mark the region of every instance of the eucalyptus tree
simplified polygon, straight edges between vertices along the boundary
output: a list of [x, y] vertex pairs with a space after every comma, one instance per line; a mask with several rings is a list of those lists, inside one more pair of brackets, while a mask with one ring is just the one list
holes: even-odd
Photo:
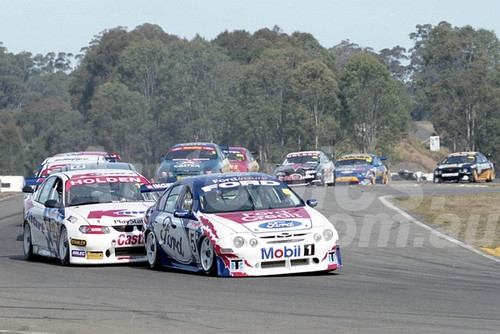
[[386, 66], [371, 53], [362, 52], [355, 54], [346, 62], [341, 80], [341, 94], [343, 101], [343, 115], [342, 122], [344, 128], [358, 144], [358, 148], [364, 152], [372, 152], [377, 149], [388, 149], [407, 133], [410, 120], [409, 115], [411, 105], [408, 96], [404, 90], [402, 84], [398, 82], [392, 77]]
[[414, 80], [420, 92], [420, 103], [428, 107], [431, 113], [431, 119], [438, 133], [442, 138], [442, 142], [449, 145], [452, 150], [476, 150], [480, 131], [488, 131], [492, 119], [498, 117], [498, 102], [496, 96], [498, 92], [498, 77], [500, 54], [500, 43], [493, 32], [482, 29], [476, 30], [469, 26], [461, 27], [452, 27], [448, 22], [442, 22], [434, 27], [429, 25], [417, 26], [417, 31], [410, 36], [416, 41], [411, 63], [415, 66]]

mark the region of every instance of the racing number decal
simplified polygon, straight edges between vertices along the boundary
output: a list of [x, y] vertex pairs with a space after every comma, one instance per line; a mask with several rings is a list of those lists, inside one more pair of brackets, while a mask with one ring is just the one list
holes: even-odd
[[198, 264], [200, 262], [199, 255], [199, 253], [197, 245], [197, 241], [196, 232], [193, 230], [189, 230], [189, 234], [188, 236], [191, 250], [192, 254]]

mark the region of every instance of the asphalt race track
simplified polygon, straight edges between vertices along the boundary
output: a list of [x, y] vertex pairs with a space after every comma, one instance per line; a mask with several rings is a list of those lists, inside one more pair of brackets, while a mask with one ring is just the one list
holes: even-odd
[[22, 194], [0, 200], [0, 333], [297, 333], [498, 333], [500, 328], [500, 259], [485, 256], [442, 237], [383, 204], [380, 197], [390, 201], [390, 196], [456, 193], [500, 192], [500, 186], [432, 184], [421, 185], [408, 182], [392, 182], [388, 186], [378, 185], [372, 187], [340, 186], [331, 188], [301, 187], [293, 188], [306, 199], [315, 196], [319, 201], [318, 208], [335, 223], [341, 237], [343, 268], [333, 273], [253, 278], [219, 278], [174, 271], [152, 271], [144, 265], [91, 267], [63, 267], [50, 260], [24, 261], [22, 253], [21, 223], [22, 215]]

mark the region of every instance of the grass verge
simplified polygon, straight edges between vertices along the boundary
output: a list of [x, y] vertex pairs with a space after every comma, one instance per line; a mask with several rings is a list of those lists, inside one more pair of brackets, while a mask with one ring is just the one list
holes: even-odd
[[488, 253], [500, 257], [500, 204], [500, 194], [478, 194], [474, 195], [440, 195], [413, 197], [402, 197], [394, 199], [398, 204], [431, 226], [459, 240], [479, 248]]

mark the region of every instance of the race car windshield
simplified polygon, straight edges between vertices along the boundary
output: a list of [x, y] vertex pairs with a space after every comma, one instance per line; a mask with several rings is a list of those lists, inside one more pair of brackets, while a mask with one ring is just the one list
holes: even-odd
[[165, 159], [166, 160], [204, 160], [217, 159], [217, 153], [215, 150], [207, 149], [183, 149], [179, 150], [173, 150], [169, 151]]
[[206, 192], [200, 196], [201, 211], [207, 213], [216, 213], [246, 211], [285, 208], [304, 206], [303, 201], [292, 191], [285, 185], [279, 184], [272, 186], [265, 185], [257, 186], [240, 186], [228, 188], [216, 188]]
[[336, 162], [335, 161], [335, 166], [357, 166], [366, 165], [370, 163], [365, 159], [343, 159], [345, 160], [340, 160]]
[[87, 185], [73, 185], [67, 192], [67, 197], [69, 206], [76, 206], [100, 203], [128, 202], [147, 201], [154, 201], [156, 198], [154, 194], [150, 193], [140, 193], [140, 184], [125, 182], [121, 182], [119, 183], [102, 183]]
[[450, 156], [446, 157], [444, 161], [441, 163], [446, 164], [453, 164], [466, 163], [470, 163], [475, 162], [475, 158], [474, 156], [464, 155], [456, 155], [454, 156]]
[[227, 158], [232, 161], [244, 161], [245, 159], [245, 157], [243, 153], [239, 152], [229, 151], [231, 152], [227, 152]]
[[318, 163], [318, 157], [314, 155], [315, 156], [312, 155], [308, 156], [292, 156], [288, 157], [284, 160], [283, 165], [300, 164], [311, 164]]

